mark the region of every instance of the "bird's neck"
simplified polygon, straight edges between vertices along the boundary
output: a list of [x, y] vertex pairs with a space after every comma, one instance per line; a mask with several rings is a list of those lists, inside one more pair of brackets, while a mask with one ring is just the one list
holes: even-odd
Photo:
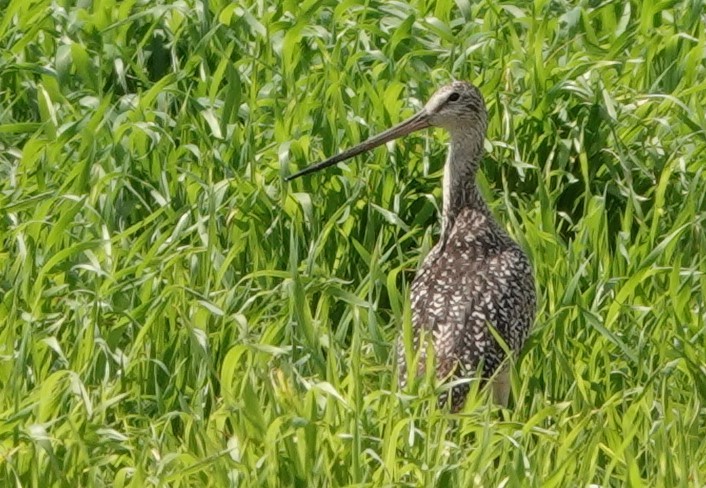
[[476, 210], [484, 214], [488, 214], [489, 210], [476, 185], [476, 174], [483, 151], [483, 134], [456, 134], [452, 133], [448, 156], [444, 170], [443, 183], [443, 204], [442, 227], [442, 238], [445, 239], [452, 228], [455, 220], [460, 211], [465, 208]]

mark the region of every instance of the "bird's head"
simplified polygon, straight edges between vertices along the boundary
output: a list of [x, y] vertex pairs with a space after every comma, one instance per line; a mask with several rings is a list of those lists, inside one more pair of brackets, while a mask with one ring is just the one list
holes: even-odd
[[337, 155], [319, 163], [308, 167], [286, 178], [287, 181], [322, 169], [346, 160], [393, 140], [419, 130], [429, 127], [440, 127], [446, 129], [454, 136], [455, 134], [479, 137], [481, 141], [485, 133], [487, 122], [487, 114], [483, 100], [479, 90], [472, 84], [461, 81], [456, 81], [438, 89], [424, 107], [415, 115], [403, 122]]
[[425, 114], [430, 126], [443, 128], [452, 133], [467, 129], [469, 125], [476, 129], [481, 129], [484, 134], [487, 123], [487, 114], [484, 102], [481, 94], [477, 87], [467, 82], [461, 81], [456, 81], [438, 89], [432, 96], [422, 110]]

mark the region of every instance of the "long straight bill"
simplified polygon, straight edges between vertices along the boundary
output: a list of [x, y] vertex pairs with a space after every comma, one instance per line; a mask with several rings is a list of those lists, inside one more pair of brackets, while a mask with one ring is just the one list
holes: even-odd
[[428, 117], [425, 111], [423, 110], [414, 116], [399, 124], [337, 155], [318, 163], [305, 168], [298, 172], [285, 178], [286, 182], [294, 179], [320, 170], [347, 160], [393, 140], [429, 126]]

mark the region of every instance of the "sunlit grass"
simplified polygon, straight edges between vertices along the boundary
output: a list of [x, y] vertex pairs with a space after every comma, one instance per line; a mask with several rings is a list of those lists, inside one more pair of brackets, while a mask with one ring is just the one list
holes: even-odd
[[[162, 2], [62, 2], [11, 0], [0, 3], [0, 465], [0, 486], [42, 486], [703, 486], [706, 482], [706, 76], [706, 16], [702, 2], [511, 2], [450, 0], [403, 2]], [[282, 177], [411, 115], [438, 86], [454, 77], [480, 86], [491, 114], [480, 185], [498, 218], [532, 257], [540, 295], [537, 324], [514, 373], [511, 409], [500, 410], [475, 388], [462, 415], [437, 410], [434, 386], [425, 380], [403, 392], [397, 387], [392, 350], [398, 332], [409, 325], [408, 292], [415, 269], [436, 238], [445, 137], [440, 131], [414, 135], [344, 166], [285, 185]]]

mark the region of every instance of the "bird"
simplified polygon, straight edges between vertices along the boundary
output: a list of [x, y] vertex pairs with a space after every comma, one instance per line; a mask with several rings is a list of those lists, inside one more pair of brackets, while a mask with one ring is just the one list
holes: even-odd
[[449, 403], [451, 411], [458, 412], [463, 408], [473, 379], [478, 378], [490, 384], [494, 401], [506, 407], [509, 399], [510, 381], [509, 355], [517, 355], [526, 341], [536, 314], [536, 290], [532, 266], [527, 255], [495, 219], [477, 187], [476, 177], [483, 154], [489, 114], [479, 88], [466, 81], [455, 81], [439, 88], [419, 112], [410, 118], [337, 155], [303, 169], [284, 179], [289, 181], [350, 159], [390, 141], [429, 127], [443, 128], [451, 135], [443, 175], [440, 237], [419, 266], [411, 286], [412, 342], [418, 363], [408, 368], [405, 359], [403, 332], [399, 336], [396, 345], [400, 384], [404, 389], [412, 368], [418, 375], [425, 372], [427, 361], [428, 340], [432, 345], [436, 378], [452, 385], [438, 398], [441, 405]]

